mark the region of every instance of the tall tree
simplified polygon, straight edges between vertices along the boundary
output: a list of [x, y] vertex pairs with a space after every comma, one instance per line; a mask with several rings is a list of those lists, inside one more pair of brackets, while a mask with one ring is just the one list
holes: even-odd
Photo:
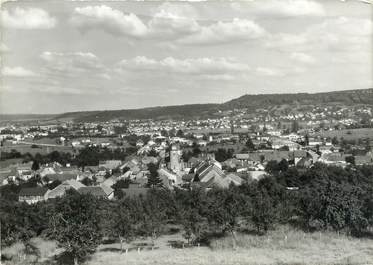
[[249, 139], [247, 140], [245, 145], [246, 145], [247, 148], [251, 151], [255, 150], [255, 146], [252, 141], [251, 138], [247, 138]]
[[253, 209], [251, 218], [258, 231], [262, 231], [267, 232], [272, 226], [275, 221], [275, 217], [276, 217], [273, 205], [270, 197], [267, 193], [267, 192], [263, 190], [259, 190], [256, 194], [256, 195], [253, 199]]
[[82, 195], [74, 191], [69, 190], [65, 196], [56, 202], [55, 210], [50, 220], [50, 229], [53, 237], [73, 258], [75, 265], [80, 261], [84, 260], [87, 255], [94, 252], [101, 239], [99, 221], [99, 216], [96, 210], [98, 202], [91, 194]]
[[221, 230], [221, 231], [230, 233], [232, 237], [233, 249], [236, 249], [237, 240], [236, 235], [236, 230], [238, 226], [238, 219], [241, 215], [245, 215], [244, 209], [249, 209], [248, 204], [247, 206], [248, 201], [240, 194], [231, 189], [225, 190], [218, 190], [214, 191], [208, 196], [212, 196], [214, 198], [210, 206], [210, 214], [208, 215], [209, 223], [217, 225]]
[[162, 185], [162, 180], [160, 179], [158, 171], [157, 172], [158, 167], [157, 165], [153, 163], [149, 163], [148, 166], [149, 174], [150, 172], [148, 179], [148, 184], [147, 182], [148, 187], [154, 188], [157, 187], [161, 187]]
[[138, 221], [136, 218], [135, 211], [132, 209], [134, 205], [131, 200], [127, 199], [118, 202], [113, 213], [112, 220], [112, 227], [111, 231], [119, 238], [121, 247], [121, 252], [123, 252], [123, 244], [125, 241], [129, 242], [135, 235], [135, 228]]
[[38, 161], [34, 160], [32, 165], [31, 168], [33, 171], [36, 171], [40, 169], [40, 167]]

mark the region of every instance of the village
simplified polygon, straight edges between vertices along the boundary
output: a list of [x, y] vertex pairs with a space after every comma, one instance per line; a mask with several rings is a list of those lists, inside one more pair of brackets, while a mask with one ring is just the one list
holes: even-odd
[[[144, 195], [150, 187], [149, 178], [153, 175], [160, 179], [162, 187], [169, 189], [190, 187], [196, 185], [208, 190], [214, 187], [227, 188], [231, 185], [239, 185], [264, 178], [272, 166], [304, 168], [311, 168], [316, 162], [343, 167], [354, 165], [373, 165], [373, 136], [370, 128], [358, 128], [372, 122], [371, 108], [367, 107], [356, 112], [350, 122], [346, 125], [346, 108], [332, 113], [327, 107], [322, 112], [316, 107], [318, 114], [302, 114], [295, 116], [273, 118], [267, 114], [244, 118], [245, 109], [226, 113], [220, 118], [196, 120], [141, 120], [74, 123], [63, 123], [43, 125], [25, 125], [13, 124], [1, 129], [1, 159], [4, 163], [0, 170], [1, 185], [13, 184], [20, 185], [38, 177], [38, 187], [23, 188], [19, 193], [19, 201], [33, 203], [63, 196], [68, 189], [74, 189], [83, 194], [87, 193], [112, 200], [127, 196]], [[89, 152], [93, 149], [98, 150], [97, 159], [77, 164], [76, 159], [83, 150]], [[46, 156], [52, 153], [70, 154], [63, 162], [57, 154], [57, 160], [38, 161], [38, 157]], [[120, 154], [113, 159], [99, 155], [102, 150]], [[366, 132], [359, 138], [349, 139], [348, 134], [359, 135], [354, 132], [360, 131]], [[344, 131], [347, 137], [331, 137], [331, 133]], [[356, 113], [363, 113], [369, 118], [359, 119]], [[335, 117], [340, 115], [339, 119], [324, 120], [327, 115]]]

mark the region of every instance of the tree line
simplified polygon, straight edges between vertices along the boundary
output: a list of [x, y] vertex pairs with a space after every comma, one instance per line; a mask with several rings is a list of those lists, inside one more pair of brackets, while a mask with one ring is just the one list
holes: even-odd
[[287, 224], [308, 232], [329, 230], [343, 232], [356, 236], [362, 236], [369, 232], [373, 224], [373, 166], [349, 167], [343, 168], [317, 163], [312, 167], [308, 169], [287, 168], [282, 165], [272, 167], [272, 171], [263, 179], [246, 183], [240, 186], [231, 186], [227, 189], [217, 189], [205, 190], [194, 186], [184, 189], [169, 190], [157, 187], [149, 190], [146, 196], [134, 197], [125, 197], [113, 201], [97, 198], [90, 195], [83, 195], [71, 190], [66, 196], [33, 205], [29, 205], [8, 200], [2, 195], [0, 207], [1, 211], [1, 227], [2, 245], [9, 245], [18, 241], [26, 242], [34, 236], [41, 236], [56, 240], [76, 262], [83, 260], [91, 253], [106, 239], [116, 240], [122, 244], [139, 237], [149, 237], [154, 239], [166, 232], [171, 224], [179, 226], [189, 244], [208, 244], [213, 237], [227, 234], [231, 235], [234, 247], [237, 231], [250, 231], [262, 234], [280, 224]]

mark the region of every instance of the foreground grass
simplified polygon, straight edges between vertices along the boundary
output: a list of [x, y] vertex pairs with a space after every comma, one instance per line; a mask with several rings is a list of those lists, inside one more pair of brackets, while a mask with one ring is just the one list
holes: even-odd
[[233, 239], [229, 237], [213, 240], [210, 248], [206, 247], [182, 249], [161, 248], [151, 251], [149, 250], [138, 253], [137, 251], [131, 251], [126, 254], [110, 251], [99, 251], [85, 264], [90, 265], [106, 264], [111, 265], [127, 264], [142, 265], [148, 264], [181, 265], [193, 264], [210, 265], [220, 264], [225, 265], [231, 264], [260, 265], [281, 265], [336, 264], [360, 264], [373, 265], [373, 240], [367, 239], [358, 239], [345, 236], [340, 236], [334, 233], [320, 233], [308, 234], [298, 231], [283, 229], [271, 232], [267, 235], [261, 236], [242, 234], [237, 234], [237, 248], [233, 251]]
[[[170, 247], [170, 242], [183, 240], [180, 233], [161, 237], [156, 240], [154, 251], [149, 247], [140, 247], [141, 251], [137, 252], [137, 246], [142, 246], [150, 244], [150, 240], [138, 240], [124, 247], [129, 249], [128, 253], [120, 254], [120, 247], [118, 243], [101, 245], [84, 265], [118, 265], [122, 264], [145, 265], [151, 264], [174, 265], [221, 265], [244, 265], [353, 265], [373, 265], [373, 240], [354, 238], [327, 232], [319, 233], [305, 233], [284, 227], [262, 236], [241, 233], [237, 235], [237, 248], [233, 250], [233, 241], [230, 236], [212, 240], [209, 247], [200, 247], [177, 249]], [[21, 244], [16, 244], [9, 248], [3, 250], [4, 255], [17, 257], [2, 264], [56, 264], [52, 257], [61, 252], [53, 241], [46, 241], [38, 238], [33, 240], [34, 244], [39, 250], [40, 255], [37, 259], [30, 256], [22, 258], [23, 249]]]

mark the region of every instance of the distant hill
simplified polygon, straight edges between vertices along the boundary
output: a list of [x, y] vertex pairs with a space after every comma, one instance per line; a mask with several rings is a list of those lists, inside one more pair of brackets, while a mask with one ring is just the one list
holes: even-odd
[[56, 117], [58, 119], [73, 119], [78, 122], [103, 121], [117, 118], [122, 119], [160, 119], [175, 118], [202, 117], [211, 115], [219, 109], [220, 104], [192, 104], [188, 105], [167, 106], [161, 107], [155, 107], [139, 109], [115, 110], [102, 111], [80, 112], [65, 113]]
[[329, 103], [339, 103], [347, 105], [364, 104], [373, 105], [373, 89], [365, 89], [363, 90], [356, 90], [340, 91], [320, 93], [314, 93], [312, 94], [308, 93], [286, 94], [267, 94], [249, 95], [245, 95], [222, 104], [226, 109], [243, 108], [254, 108], [267, 107], [276, 105], [291, 104], [298, 103], [296, 104], [313, 105], [311, 104], [317, 105]]
[[171, 118], [175, 119], [182, 118], [197, 118], [210, 117], [216, 115], [220, 111], [244, 108], [248, 108], [250, 110], [254, 110], [260, 108], [267, 108], [275, 106], [288, 105], [317, 105], [334, 104], [355, 105], [360, 104], [373, 105], [373, 88], [370, 89], [339, 91], [320, 93], [305, 93], [283, 94], [262, 94], [250, 95], [248, 94], [221, 104], [195, 104], [171, 106], [116, 110], [71, 112], [55, 115], [0, 115], [0, 121], [9, 120], [22, 120], [55, 119], [63, 121], [68, 121], [73, 120], [79, 122], [105, 121], [113, 119], [164, 119]]
[[67, 113], [57, 116], [58, 119], [73, 119], [76, 121], [103, 121], [116, 118], [123, 119], [155, 119], [174, 118], [209, 117], [221, 110], [223, 111], [233, 109], [246, 108], [254, 110], [258, 108], [269, 107], [286, 104], [315, 105], [337, 103], [348, 105], [364, 104], [373, 105], [373, 89], [365, 89], [361, 90], [356, 90], [340, 91], [321, 93], [308, 93], [286, 94], [268, 94], [246, 95], [240, 97], [221, 104], [195, 104], [172, 106], [144, 108], [140, 109], [131, 109], [103, 111], [75, 112]]
[[45, 120], [54, 118], [54, 117], [58, 115], [54, 114], [0, 114], [0, 122], [15, 121], [21, 121], [40, 120]]

